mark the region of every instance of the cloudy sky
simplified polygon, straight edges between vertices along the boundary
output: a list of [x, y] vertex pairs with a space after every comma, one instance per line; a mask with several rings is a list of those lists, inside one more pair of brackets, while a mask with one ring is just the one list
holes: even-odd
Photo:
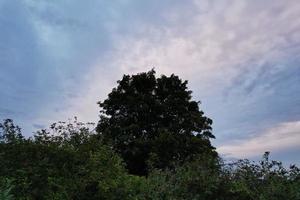
[[189, 81], [189, 87], [193, 92], [193, 98], [202, 102], [201, 107], [207, 115], [214, 120], [214, 133], [216, 138], [213, 143], [225, 158], [257, 158], [265, 151], [271, 151], [272, 158], [282, 160], [287, 163], [300, 163], [300, 19], [300, 4], [298, 0], [166, 0], [85, 0], [50, 1], [44, 0], [0, 0], [0, 119], [12, 118], [22, 127], [25, 135], [30, 136], [34, 130], [47, 127], [53, 122], [78, 116], [79, 120], [97, 122], [99, 109], [96, 102], [104, 100], [109, 92], [123, 74], [131, 74], [149, 70], [154, 67], [158, 75], [174, 73]]

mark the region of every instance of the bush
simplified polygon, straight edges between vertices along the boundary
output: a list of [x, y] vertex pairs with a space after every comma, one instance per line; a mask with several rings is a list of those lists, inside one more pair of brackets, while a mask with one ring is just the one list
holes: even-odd
[[13, 190], [12, 182], [11, 180], [3, 178], [0, 178], [0, 200], [13, 200], [14, 198], [11, 192], [12, 188]]

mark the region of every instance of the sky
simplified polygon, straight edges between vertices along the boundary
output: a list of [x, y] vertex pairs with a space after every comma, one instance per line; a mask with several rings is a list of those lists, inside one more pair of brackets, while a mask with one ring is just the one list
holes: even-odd
[[22, 128], [24, 135], [31, 136], [34, 131], [48, 127], [52, 123], [60, 120], [66, 121], [76, 115], [81, 122], [97, 122], [99, 113], [98, 101], [103, 101], [123, 74], [134, 74], [155, 68], [157, 75], [174, 73], [189, 82], [189, 89], [193, 91], [193, 100], [201, 100], [201, 108], [207, 116], [213, 119], [213, 132], [216, 137], [212, 142], [224, 159], [242, 158], [257, 159], [266, 151], [271, 151], [271, 158], [280, 160], [288, 164], [294, 163], [300, 164], [300, 8], [299, 0], [166, 0], [162, 1], [158, 0], [70, 0], [58, 1], [36, 0], [0, 0], [0, 119], [11, 118]]

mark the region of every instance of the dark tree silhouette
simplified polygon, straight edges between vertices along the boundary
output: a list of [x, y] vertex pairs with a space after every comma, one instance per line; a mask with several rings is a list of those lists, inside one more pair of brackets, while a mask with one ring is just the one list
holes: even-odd
[[204, 116], [204, 112], [199, 109], [199, 102], [191, 100], [192, 91], [188, 90], [187, 85], [188, 81], [183, 81], [177, 76], [173, 74], [168, 77], [163, 75], [159, 78], [156, 78], [154, 69], [148, 72], [130, 76], [125, 74], [122, 80], [118, 81], [118, 86], [114, 88], [105, 101], [99, 103], [101, 108], [100, 120], [97, 127], [97, 131], [103, 138], [104, 142], [111, 144], [116, 151], [121, 154], [131, 174], [145, 175], [149, 167], [163, 169], [167, 167], [172, 167], [174, 163], [178, 163], [193, 159], [196, 156], [200, 154], [211, 155], [217, 158], [217, 154], [211, 144], [209, 139], [214, 137], [211, 131], [212, 120]]
[[21, 133], [21, 128], [18, 126], [14, 125], [13, 120], [11, 119], [5, 119], [3, 123], [0, 123], [0, 142], [11, 143], [19, 142], [23, 140], [24, 138]]

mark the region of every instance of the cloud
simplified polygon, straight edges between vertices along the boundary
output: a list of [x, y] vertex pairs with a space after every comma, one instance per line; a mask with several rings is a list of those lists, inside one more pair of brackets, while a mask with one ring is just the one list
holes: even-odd
[[236, 140], [231, 143], [233, 144], [229, 144], [222, 146], [220, 146], [217, 150], [219, 153], [229, 157], [240, 158], [244, 158], [251, 157], [263, 154], [266, 151], [268, 151], [276, 153], [288, 149], [299, 148], [300, 140], [300, 121], [294, 121], [292, 122], [287, 122], [281, 123], [260, 133], [258, 133], [254, 136], [241, 140]]
[[[39, 90], [33, 87], [38, 83], [35, 77], [39, 70], [39, 63], [42, 57], [37, 46], [36, 36], [30, 21], [27, 17], [28, 13], [27, 9], [23, 9], [23, 3], [12, 0], [4, 2], [0, 5], [0, 62], [0, 88], [1, 92], [0, 105], [7, 110], [11, 110], [11, 113], [15, 113], [15, 115], [8, 115], [4, 112], [0, 112], [0, 117], [21, 117], [19, 116], [28, 117], [30, 114], [26, 110], [27, 107], [31, 108], [31, 104], [38, 104], [34, 97]], [[31, 110], [31, 114], [35, 111]]]
[[[131, 0], [103, 1], [91, 2], [76, 0], [54, 1], [45, 1], [25, 0], [22, 4], [14, 0], [7, 0], [0, 3], [1, 14], [0, 19], [0, 79], [2, 118], [8, 110], [12, 116], [20, 110], [22, 114], [15, 115], [29, 134], [34, 127], [46, 125], [59, 120], [65, 120], [75, 115], [84, 121], [97, 121], [99, 109], [96, 102], [104, 99], [124, 73], [129, 74], [150, 70], [154, 66], [158, 74], [169, 74], [174, 73], [189, 81], [189, 85], [195, 99], [203, 101], [202, 108], [208, 116], [214, 120], [214, 133], [218, 139], [213, 143], [218, 147], [223, 147], [232, 140], [244, 141], [251, 134], [258, 138], [263, 130], [268, 130], [285, 121], [298, 121], [300, 117], [300, 64], [300, 20], [300, 5], [297, 0], [282, 1], [278, 0], [257, 1], [233, 0], [212, 1], [208, 0], [192, 0], [188, 1], [172, 0], [161, 1], [157, 0], [149, 1]], [[286, 145], [282, 148], [290, 148]]]
[[43, 125], [37, 124], [33, 124], [33, 127], [37, 129], [37, 130], [44, 129], [45, 129], [45, 126]]
[[[295, 19], [300, 17], [300, 5], [295, 1], [284, 2], [280, 1], [265, 2], [257, 1], [224, 1], [216, 3], [215, 1], [191, 1], [190, 6], [177, 10], [173, 8], [161, 15], [164, 23], [140, 23], [133, 29], [137, 34], [124, 35], [112, 32], [114, 47], [104, 58], [95, 60], [87, 75], [88, 79], [83, 86], [85, 97], [70, 100], [73, 105], [72, 110], [77, 110], [85, 116], [97, 116], [93, 102], [103, 99], [110, 89], [116, 84], [115, 80], [120, 79], [123, 73], [130, 74], [148, 70], [154, 67], [159, 74], [166, 74], [175, 73], [190, 81], [190, 87], [194, 92], [194, 98], [202, 100], [204, 111], [214, 119], [214, 127], [217, 137], [221, 143], [233, 134], [236, 138], [257, 130], [252, 127], [266, 126], [267, 122], [277, 123], [289, 117], [299, 118], [300, 109], [293, 109], [299, 105], [299, 88], [300, 59], [298, 53], [300, 49], [300, 21]], [[282, 117], [282, 110], [291, 115]], [[188, 14], [191, 7], [193, 11]], [[101, 84], [98, 83], [101, 76]]]
[[[119, 0], [112, 2], [105, 1], [85, 2], [79, 0], [71, 1], [59, 1], [55, 2], [45, 1], [26, 0], [21, 3], [14, 0], [3, 0], [1, 5], [0, 25], [1, 29], [0, 38], [0, 65], [1, 69], [0, 78], [0, 90], [5, 91], [0, 101], [1, 105], [12, 110], [20, 110], [30, 115], [22, 116], [27, 119], [47, 122], [53, 120], [64, 118], [73, 111], [66, 112], [70, 102], [75, 95], [84, 98], [80, 94], [88, 94], [84, 92], [90, 88], [84, 83], [89, 80], [94, 63], [99, 60], [104, 60], [107, 56], [118, 44], [112, 36], [117, 35], [125, 37], [139, 37], [139, 24], [164, 24], [163, 16], [167, 9], [182, 7], [188, 7], [178, 1], [142, 1], [127, 1]], [[105, 77], [101, 78], [97, 77], [98, 83], [105, 82]], [[109, 67], [109, 63], [104, 63], [103, 68]], [[91, 105], [96, 106], [96, 98]]]

